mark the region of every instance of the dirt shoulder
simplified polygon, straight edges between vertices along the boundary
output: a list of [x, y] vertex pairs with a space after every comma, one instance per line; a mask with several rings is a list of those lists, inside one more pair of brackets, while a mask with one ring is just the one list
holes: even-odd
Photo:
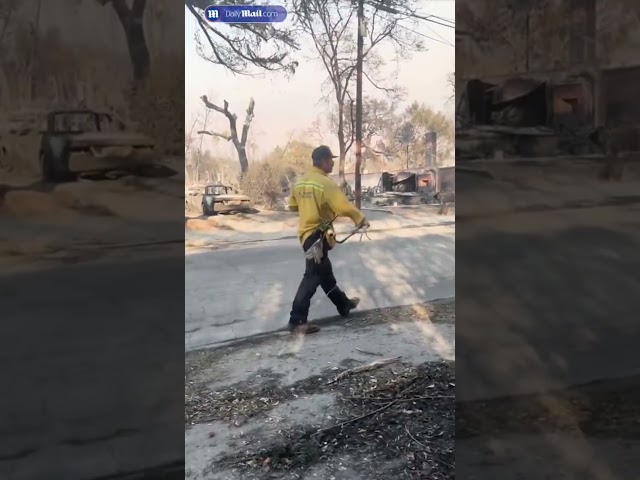
[[556, 390], [538, 394], [516, 396], [485, 401], [464, 402], [458, 405], [458, 416], [457, 432], [458, 438], [464, 439], [487, 435], [497, 436], [511, 434], [521, 435], [547, 433], [576, 433], [591, 437], [640, 439], [640, 423], [638, 419], [638, 405], [640, 405], [640, 375], [625, 378], [602, 380], [561, 390]]
[[[298, 217], [295, 213], [263, 211], [259, 213], [251, 214], [239, 213], [235, 215], [219, 215], [210, 217], [194, 216], [185, 216], [185, 240], [187, 248], [221, 248], [227, 245], [289, 239], [297, 238]], [[371, 223], [370, 232], [452, 225], [455, 223], [455, 212], [452, 208], [447, 215], [440, 215], [436, 206], [422, 205], [413, 207], [404, 207], [369, 210], [363, 210]], [[353, 227], [352, 220], [340, 218], [335, 221], [336, 230], [340, 235], [350, 232]]]
[[191, 352], [185, 357], [185, 434], [188, 478], [229, 480], [242, 479], [323, 479], [454, 478], [455, 383], [454, 362], [454, 299], [441, 302], [365, 312], [347, 321], [324, 323], [321, 333], [301, 339], [285, 334], [274, 334], [241, 341], [214, 349]]
[[640, 457], [640, 423], [638, 419], [638, 407], [640, 400], [640, 376], [629, 377], [597, 381], [564, 389], [535, 394], [506, 397], [484, 401], [461, 402], [456, 405], [456, 465], [458, 473], [464, 478], [476, 478], [480, 480], [490, 480], [498, 478], [518, 478], [523, 479], [558, 478], [558, 472], [562, 472], [564, 478], [633, 478], [630, 472], [637, 471]]
[[157, 248], [183, 239], [183, 231], [175, 221], [182, 208], [184, 181], [180, 173], [167, 167], [159, 172], [117, 174], [83, 178], [59, 184], [46, 184], [34, 178], [4, 178], [0, 184], [0, 218], [3, 228], [0, 238], [0, 265], [3, 271], [19, 271], [69, 263], [78, 263], [110, 255], [116, 250], [120, 256], [127, 248]]

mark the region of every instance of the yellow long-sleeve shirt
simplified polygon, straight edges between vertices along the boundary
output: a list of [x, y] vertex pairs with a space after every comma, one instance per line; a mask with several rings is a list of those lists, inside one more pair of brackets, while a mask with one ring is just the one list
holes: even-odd
[[299, 225], [298, 232], [300, 241], [302, 244], [321, 223], [330, 222], [337, 216], [345, 216], [351, 218], [355, 224], [360, 224], [366, 217], [354, 206], [350, 203], [348, 199], [335, 182], [320, 169], [313, 167], [311, 171], [304, 175], [293, 188], [289, 201], [289, 209], [299, 211]]

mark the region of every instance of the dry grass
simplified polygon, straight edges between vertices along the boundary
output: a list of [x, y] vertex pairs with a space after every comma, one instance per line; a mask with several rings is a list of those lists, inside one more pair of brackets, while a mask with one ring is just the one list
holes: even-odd
[[219, 220], [215, 217], [211, 217], [206, 219], [187, 219], [185, 223], [185, 228], [192, 231], [207, 232], [212, 230], [212, 229], [233, 231], [234, 230], [232, 226], [225, 224], [221, 224]]
[[63, 194], [55, 194], [32, 191], [13, 191], [6, 193], [2, 206], [2, 211], [9, 214], [19, 217], [27, 218], [40, 217], [57, 217], [72, 214], [70, 208], [74, 203], [74, 199], [70, 198]]

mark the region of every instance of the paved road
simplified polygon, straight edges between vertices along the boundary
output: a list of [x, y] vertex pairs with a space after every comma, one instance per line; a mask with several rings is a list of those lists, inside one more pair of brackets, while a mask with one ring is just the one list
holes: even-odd
[[11, 480], [58, 478], [69, 480], [84, 480], [96, 476], [136, 470], [181, 459], [183, 455], [183, 314], [182, 279], [184, 260], [182, 246], [177, 246], [172, 256], [142, 261], [131, 260], [61, 268], [20, 275], [0, 276], [0, 303], [2, 307], [2, 334], [0, 338], [2, 369], [0, 404], [0, 478]]
[[[292, 300], [304, 270], [304, 260], [297, 240], [282, 240], [249, 247], [217, 250], [188, 255], [185, 261], [185, 349], [190, 350], [214, 343], [277, 330], [286, 325]], [[331, 256], [336, 276], [342, 288], [350, 295], [362, 298], [361, 308], [366, 309], [405, 305], [441, 298], [455, 296], [455, 249], [454, 226], [371, 234], [372, 241], [351, 240], [335, 249]], [[337, 315], [334, 307], [319, 289], [312, 304], [311, 319]]]
[[[458, 197], [457, 239], [456, 274], [456, 402], [471, 401], [456, 408], [456, 422], [460, 425], [473, 425], [474, 436], [456, 440], [456, 473], [459, 478], [491, 479], [506, 478], [626, 479], [634, 477], [640, 452], [637, 431], [638, 380], [631, 375], [640, 373], [639, 339], [640, 281], [640, 210], [630, 202], [628, 192], [618, 192], [618, 198], [596, 198], [599, 203], [612, 206], [540, 211], [493, 218], [473, 218], [483, 208], [483, 199], [500, 197], [503, 185], [488, 184], [485, 190], [479, 181], [465, 183], [464, 175], [456, 176], [457, 189], [465, 194]], [[575, 404], [547, 394], [527, 399], [520, 397], [489, 402], [485, 399], [560, 389], [598, 380], [602, 380], [581, 391]], [[593, 188], [577, 175], [563, 184], [548, 188], [549, 204], [575, 188]], [[515, 201], [530, 189], [526, 171], [519, 167], [518, 179], [525, 188], [513, 188]], [[557, 170], [546, 169], [532, 172], [531, 178]], [[625, 184], [606, 184], [612, 191]], [[602, 381], [625, 377], [620, 383]], [[634, 185], [627, 185], [623, 190], [633, 190]]]
[[594, 197], [602, 206], [560, 209], [482, 218], [478, 206], [484, 198], [502, 190], [489, 181], [486, 190], [481, 181], [471, 182], [462, 175], [457, 178], [459, 188], [465, 189], [464, 200], [457, 210], [471, 213], [457, 220], [457, 256], [456, 349], [457, 402], [537, 392], [605, 379], [640, 374], [640, 355], [636, 354], [640, 332], [638, 313], [640, 309], [640, 209], [627, 194], [630, 187], [621, 188], [620, 197]]

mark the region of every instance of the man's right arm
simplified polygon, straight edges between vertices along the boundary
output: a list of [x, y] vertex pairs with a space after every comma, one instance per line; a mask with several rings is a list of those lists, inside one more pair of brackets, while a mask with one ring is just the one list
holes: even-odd
[[295, 198], [292, 191], [292, 193], [288, 200], [288, 207], [289, 211], [296, 212], [298, 212], [298, 206], [297, 201]]
[[364, 214], [354, 206], [336, 184], [334, 184], [325, 188], [325, 199], [330, 208], [333, 210], [336, 215], [350, 217], [356, 225], [363, 225], [366, 221]]

